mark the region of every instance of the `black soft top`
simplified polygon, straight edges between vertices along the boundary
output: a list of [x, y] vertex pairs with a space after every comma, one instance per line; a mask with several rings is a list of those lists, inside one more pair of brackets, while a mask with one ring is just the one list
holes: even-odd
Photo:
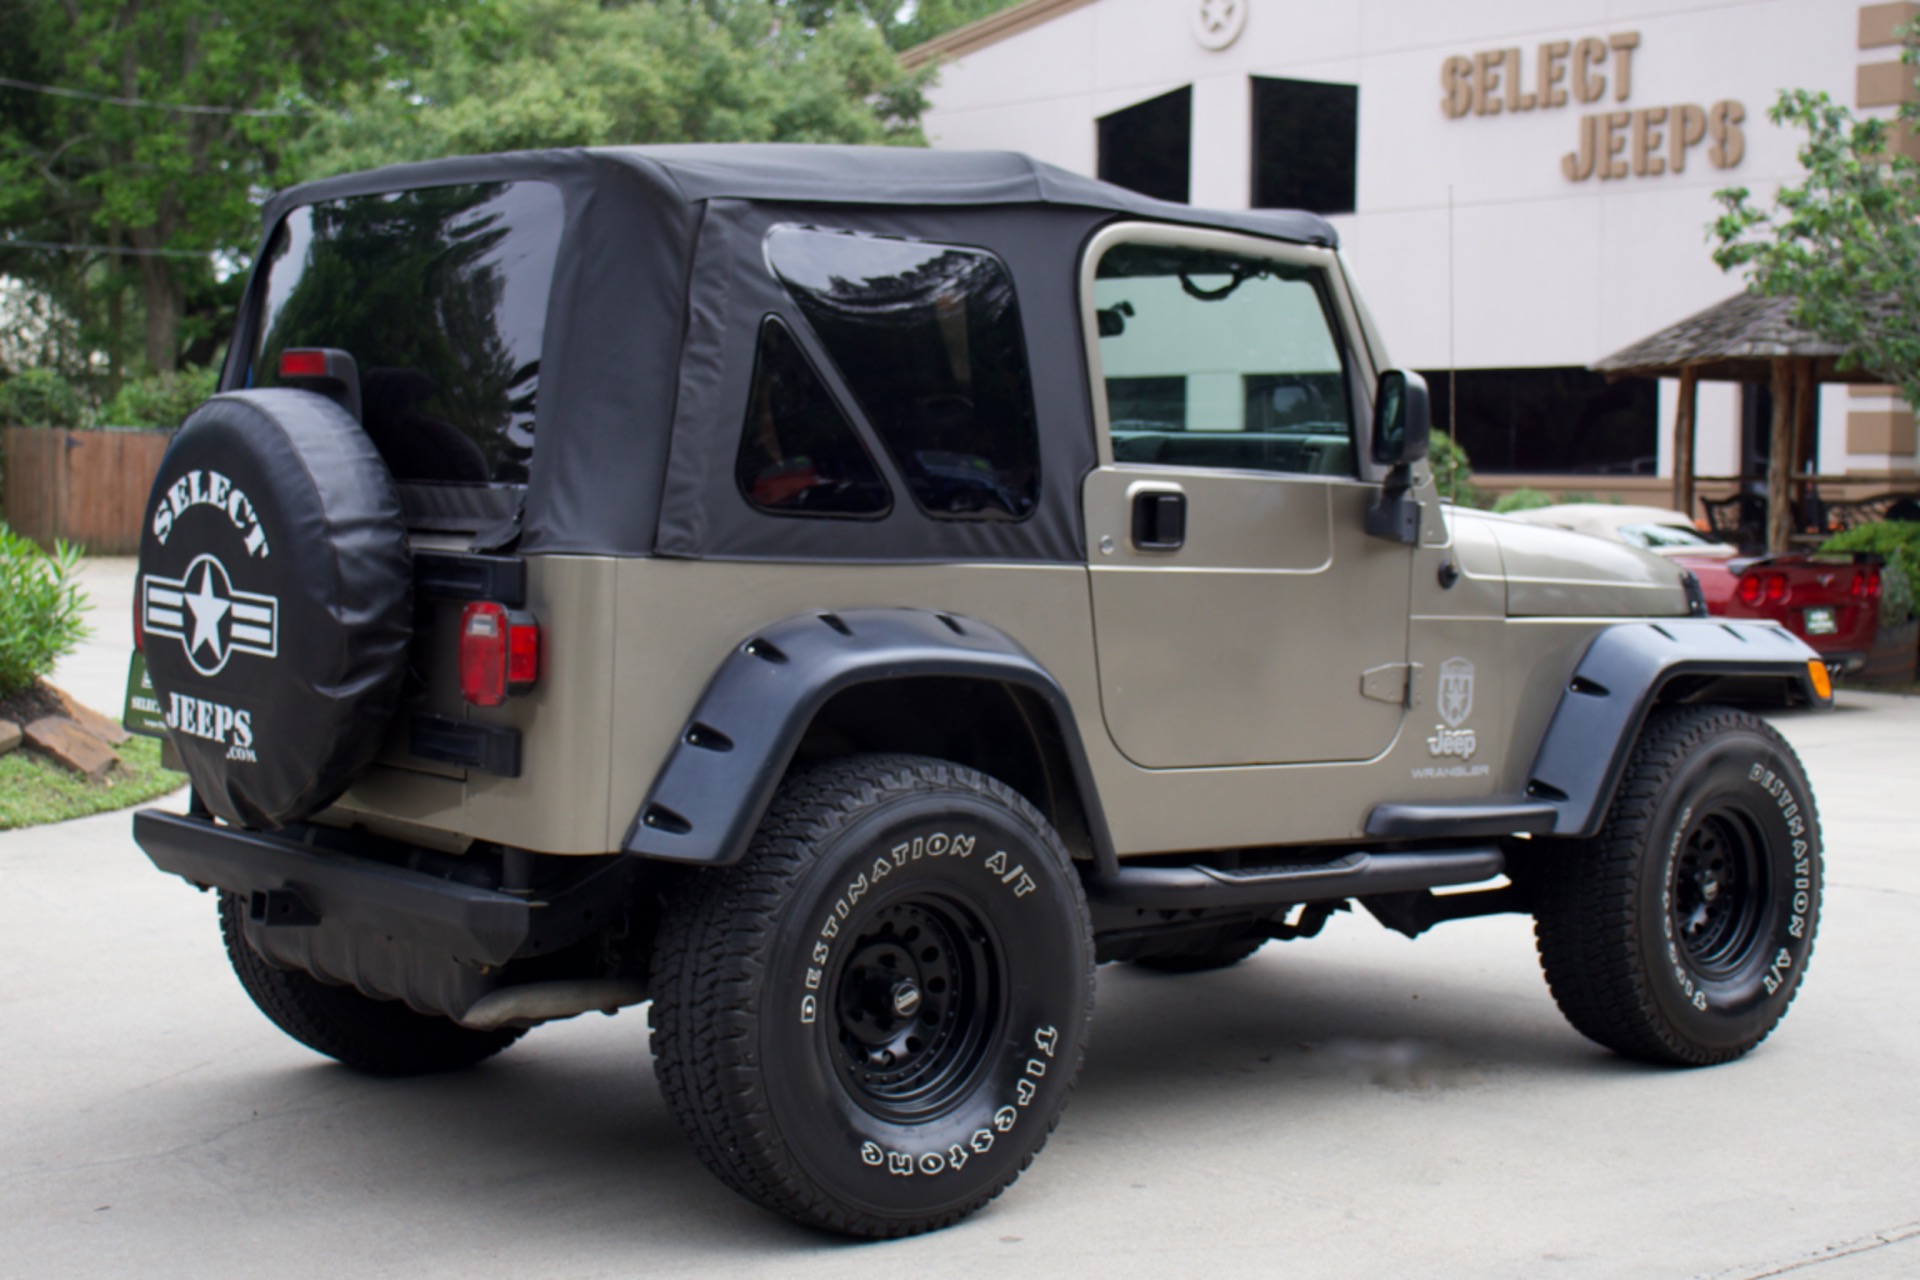
[[[273, 197], [264, 208], [268, 236], [294, 207], [340, 198], [443, 185], [538, 180], [558, 188], [566, 211], [542, 350], [535, 455], [524, 503], [520, 546], [525, 552], [784, 559], [1085, 561], [1078, 486], [1095, 461], [1090, 399], [1083, 370], [1076, 268], [1086, 237], [1117, 216], [1219, 229], [1332, 248], [1335, 230], [1318, 215], [1292, 211], [1215, 212], [1153, 199], [1012, 153], [782, 144], [699, 144], [530, 151], [397, 165], [295, 186]], [[983, 247], [997, 254], [1011, 271], [1024, 322], [1041, 443], [1041, 488], [1036, 513], [1017, 523], [935, 519], [904, 500], [883, 520], [798, 519], [756, 511], [739, 496], [732, 479], [760, 319], [782, 313], [803, 334], [807, 325], [766, 267], [762, 247], [767, 228], [797, 223]], [[256, 321], [250, 304], [222, 386], [246, 386], [246, 333]]]
[[295, 186], [272, 197], [265, 209], [270, 226], [294, 206], [350, 195], [457, 183], [588, 176], [596, 169], [629, 169], [661, 196], [690, 206], [716, 199], [867, 205], [1064, 205], [1247, 233], [1336, 248], [1338, 235], [1324, 217], [1300, 211], [1213, 211], [1157, 200], [1011, 152], [938, 151], [914, 148], [783, 144], [683, 144], [516, 152], [397, 165]]

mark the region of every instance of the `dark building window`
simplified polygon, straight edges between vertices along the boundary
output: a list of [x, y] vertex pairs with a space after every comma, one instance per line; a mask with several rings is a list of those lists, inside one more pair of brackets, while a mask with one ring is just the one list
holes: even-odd
[[756, 507], [779, 514], [873, 516], [883, 515], [891, 506], [887, 486], [847, 418], [833, 400], [788, 329], [776, 318], [770, 317], [763, 323], [736, 475], [742, 493]]
[[1018, 520], [1030, 514], [1037, 499], [1040, 466], [1037, 425], [1023, 333], [1012, 281], [1000, 259], [979, 250], [911, 240], [779, 226], [766, 241], [770, 264], [824, 347], [922, 510], [943, 518]]
[[1122, 431], [1143, 423], [1159, 429], [1185, 429], [1187, 425], [1187, 380], [1184, 375], [1174, 376], [1115, 377], [1106, 379], [1110, 425]]
[[1351, 213], [1356, 209], [1357, 86], [1256, 77], [1252, 79], [1253, 184], [1252, 203], [1255, 208], [1297, 208], [1323, 214]]
[[1190, 197], [1192, 94], [1190, 85], [1098, 119], [1098, 175], [1101, 179], [1158, 199], [1186, 203]]
[[1448, 431], [1450, 398], [1458, 403], [1458, 439], [1475, 471], [1487, 473], [1618, 474], [1655, 475], [1658, 431], [1657, 383], [1650, 379], [1624, 379], [1610, 384], [1603, 376], [1579, 367], [1459, 370], [1450, 393], [1448, 370], [1423, 371], [1430, 388], [1433, 426], [1443, 433]]

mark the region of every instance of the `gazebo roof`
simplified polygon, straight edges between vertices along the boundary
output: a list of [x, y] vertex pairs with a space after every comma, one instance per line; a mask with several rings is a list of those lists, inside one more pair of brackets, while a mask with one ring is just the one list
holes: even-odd
[[1743, 292], [1701, 311], [1595, 363], [1591, 368], [1613, 379], [1621, 377], [1674, 377], [1690, 366], [1698, 379], [1715, 381], [1766, 382], [1773, 362], [1782, 359], [1812, 359], [1817, 381], [1875, 383], [1884, 380], [1860, 368], [1839, 369], [1838, 362], [1845, 349], [1812, 333], [1793, 319], [1794, 298], [1768, 297]]

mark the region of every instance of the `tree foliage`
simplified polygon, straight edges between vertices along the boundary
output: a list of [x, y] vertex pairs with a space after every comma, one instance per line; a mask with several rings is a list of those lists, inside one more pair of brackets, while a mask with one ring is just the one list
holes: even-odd
[[1011, 6], [1019, 0], [916, 0], [911, 4], [903, 4], [898, 0], [790, 0], [784, 7], [797, 15], [805, 25], [818, 28], [851, 17], [875, 27], [891, 48], [901, 51]]
[[[17, 238], [110, 246], [103, 265], [137, 280], [147, 364], [162, 372], [176, 367], [190, 297], [213, 284], [212, 254], [220, 250], [246, 250], [256, 235], [256, 191], [284, 180], [283, 156], [312, 113], [335, 99], [344, 86], [377, 77], [416, 48], [415, 33], [428, 15], [451, 7], [433, 0], [331, 0], [325, 5], [290, 5], [274, 0], [0, 0], [6, 75], [63, 93], [4, 88], [6, 111], [0, 118], [0, 224]], [[56, 259], [41, 272], [85, 310], [87, 291], [103, 284], [89, 264]], [[34, 270], [14, 252], [2, 267], [10, 273]]]
[[[1787, 90], [1767, 113], [1772, 122], [1799, 130], [1806, 138], [1799, 150], [1804, 180], [1784, 185], [1765, 208], [1743, 186], [1716, 193], [1724, 211], [1711, 226], [1715, 261], [1725, 270], [1746, 270], [1750, 288], [1762, 294], [1795, 298], [1795, 319], [1820, 336], [1847, 349], [1843, 366], [1861, 368], [1900, 386], [1909, 403], [1920, 404], [1920, 165], [1898, 152], [1893, 143], [1920, 123], [1920, 107], [1904, 106], [1897, 122], [1858, 118], [1823, 92]], [[1910, 44], [1903, 59], [1913, 67], [1916, 52]]]
[[765, 0], [664, 0], [596, 4], [593, 0], [486, 0], [464, 19], [438, 21], [429, 28], [426, 58], [405, 76], [348, 95], [344, 114], [321, 122], [309, 139], [306, 168], [313, 173], [339, 172], [402, 159], [549, 146], [711, 141], [917, 143], [926, 74], [902, 71], [877, 26]]
[[303, 7], [269, 0], [0, 0], [0, 77], [44, 88], [0, 87], [0, 239], [102, 247], [85, 251], [0, 247], [0, 273], [27, 286], [0, 297], [0, 312], [33, 320], [35, 356], [84, 381], [95, 376], [105, 355], [109, 374], [93, 393], [107, 400], [127, 376], [210, 360], [238, 299], [237, 275], [256, 244], [260, 197], [293, 181], [358, 167], [465, 152], [582, 144], [686, 141], [921, 142], [918, 121], [931, 72], [900, 69], [894, 51], [1003, 6], [1008, 0], [844, 0], [333, 0]]

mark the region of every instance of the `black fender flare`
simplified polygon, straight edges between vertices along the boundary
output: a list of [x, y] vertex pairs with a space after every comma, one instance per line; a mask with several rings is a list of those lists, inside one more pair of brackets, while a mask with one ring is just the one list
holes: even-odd
[[739, 860], [815, 715], [837, 694], [858, 684], [928, 676], [968, 678], [1018, 687], [1036, 694], [1054, 716], [1084, 812], [1096, 864], [1107, 869], [1118, 864], [1070, 701], [1057, 680], [1010, 636], [986, 623], [948, 613], [902, 608], [875, 608], [801, 614], [770, 624], [734, 648], [707, 685], [637, 813], [622, 847], [629, 854], [668, 862], [721, 865]]
[[1598, 832], [1648, 713], [1676, 681], [1699, 676], [1710, 701], [1752, 700], [1711, 694], [1714, 687], [1739, 689], [1738, 682], [1779, 694], [1782, 705], [1824, 706], [1832, 700], [1815, 686], [1809, 663], [1821, 661], [1817, 652], [1777, 624], [1705, 618], [1626, 623], [1608, 627], [1595, 637], [1576, 666], [1552, 718], [1528, 776], [1528, 799], [1555, 809], [1551, 835], [1590, 837]]

